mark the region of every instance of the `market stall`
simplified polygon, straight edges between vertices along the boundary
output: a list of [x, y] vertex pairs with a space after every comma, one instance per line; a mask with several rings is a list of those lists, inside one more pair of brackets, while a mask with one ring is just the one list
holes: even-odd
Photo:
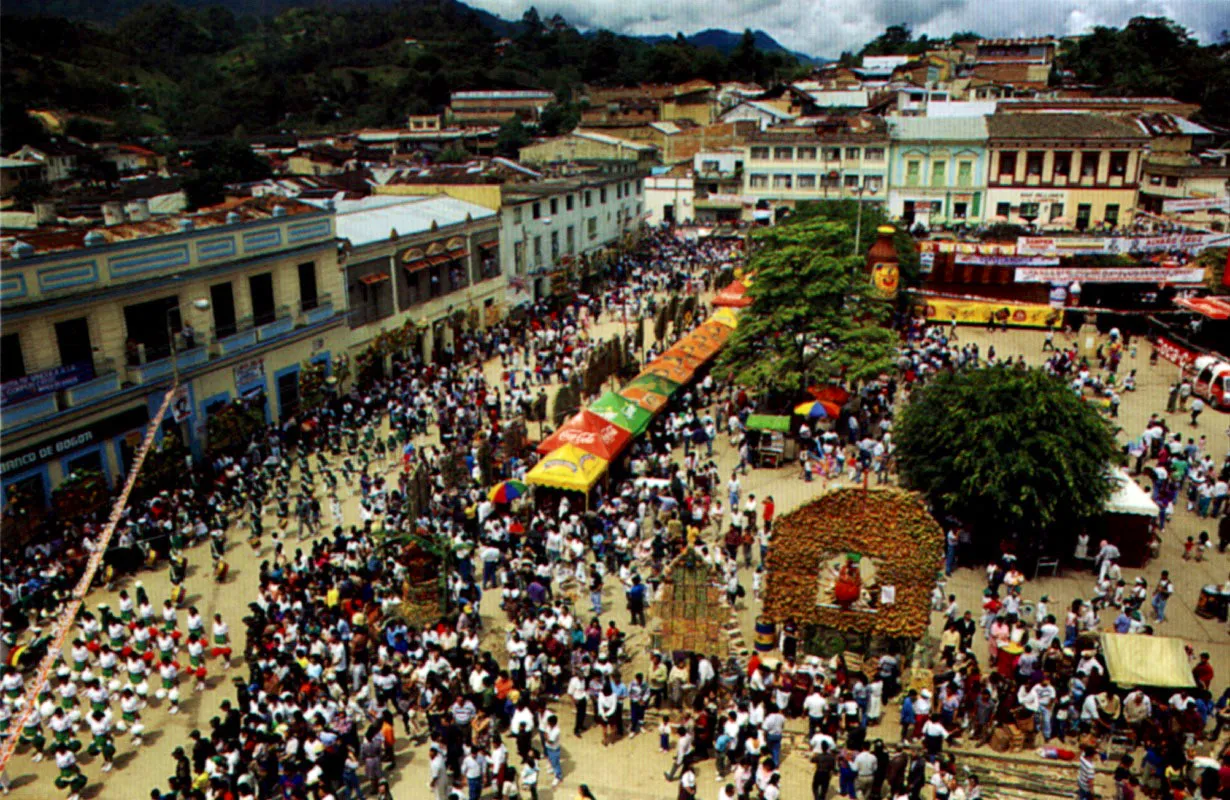
[[1104, 633], [1101, 637], [1101, 645], [1109, 679], [1120, 688], [1138, 687], [1146, 689], [1190, 689], [1196, 686], [1193, 678], [1184, 640], [1172, 637], [1131, 634]]
[[1115, 468], [1112, 473], [1116, 486], [1105, 506], [1105, 513], [1090, 532], [1090, 539], [1095, 542], [1104, 539], [1120, 549], [1120, 566], [1137, 568], [1141, 567], [1151, 558], [1150, 543], [1153, 523], [1157, 520], [1159, 509], [1150, 496], [1123, 468]]
[[752, 449], [754, 465], [760, 467], [777, 467], [795, 458], [797, 454], [797, 442], [790, 438], [791, 420], [788, 416], [752, 414], [747, 419], [745, 425], [749, 438], [749, 445]]
[[609, 462], [572, 444], [566, 444], [550, 453], [531, 469], [526, 478], [526, 483], [547, 488], [580, 493], [585, 496], [585, 507], [588, 508], [588, 498], [590, 490], [607, 472]]
[[653, 418], [653, 414], [634, 401], [613, 392], [606, 392], [599, 399], [588, 407], [591, 412], [616, 425], [626, 430], [634, 436], [638, 436], [646, 430]]
[[631, 439], [631, 434], [626, 430], [587, 410], [583, 409], [564, 423], [558, 430], [538, 445], [537, 450], [540, 454], [546, 455], [566, 445], [573, 445], [608, 462], [614, 461], [627, 446]]

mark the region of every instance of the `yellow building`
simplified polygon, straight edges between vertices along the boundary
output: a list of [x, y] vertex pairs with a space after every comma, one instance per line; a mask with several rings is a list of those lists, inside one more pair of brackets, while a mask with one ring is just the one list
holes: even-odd
[[178, 373], [180, 383], [174, 420], [164, 422], [161, 434], [179, 437], [200, 456], [209, 414], [242, 396], [276, 422], [295, 412], [299, 401], [299, 372], [306, 361], [329, 364], [347, 339], [344, 290], [339, 274], [333, 212], [283, 198], [256, 198], [202, 213], [126, 221], [106, 227], [34, 231], [4, 242], [0, 250], [0, 326], [3, 402], [0, 476], [6, 498], [15, 487], [36, 502], [45, 504], [53, 487], [74, 469], [99, 470], [112, 485], [126, 473], [148, 422]]
[[1095, 226], [1113, 227], [1131, 224], [1135, 213], [1139, 178], [1149, 136], [1131, 119], [1087, 113], [996, 114], [987, 117], [989, 155], [987, 206], [989, 219], [1036, 225], [1042, 228], [1085, 230]]
[[519, 160], [527, 164], [536, 165], [575, 161], [633, 161], [640, 165], [648, 165], [656, 160], [657, 148], [650, 144], [636, 142], [593, 131], [578, 129], [568, 134], [529, 145], [520, 149]]

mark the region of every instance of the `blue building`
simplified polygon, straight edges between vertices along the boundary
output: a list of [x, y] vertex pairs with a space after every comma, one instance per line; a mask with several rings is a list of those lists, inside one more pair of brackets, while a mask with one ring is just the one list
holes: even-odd
[[988, 125], [984, 116], [964, 117], [897, 117], [889, 119], [890, 156], [888, 206], [889, 214], [911, 225], [980, 223], [986, 215]]

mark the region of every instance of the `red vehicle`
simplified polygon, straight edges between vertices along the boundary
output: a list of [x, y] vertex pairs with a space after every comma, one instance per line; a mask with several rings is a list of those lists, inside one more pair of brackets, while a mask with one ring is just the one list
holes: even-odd
[[1213, 407], [1223, 411], [1230, 411], [1230, 363], [1213, 356], [1198, 356], [1189, 368], [1192, 384], [1193, 395], [1202, 398]]

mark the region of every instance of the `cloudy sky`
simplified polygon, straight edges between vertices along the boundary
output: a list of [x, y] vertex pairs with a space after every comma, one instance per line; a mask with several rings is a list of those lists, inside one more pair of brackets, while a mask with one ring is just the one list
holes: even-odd
[[973, 30], [985, 36], [1008, 36], [1081, 33], [1096, 25], [1121, 25], [1135, 15], [1166, 15], [1190, 29], [1202, 42], [1214, 42], [1230, 24], [1230, 0], [466, 0], [469, 4], [514, 20], [533, 4], [544, 18], [557, 12], [580, 28], [606, 28], [630, 35], [692, 33], [708, 28], [763, 29], [787, 47], [815, 56], [836, 57], [844, 50], [854, 50], [892, 24], [906, 22], [919, 34], [944, 36], [958, 30]]

